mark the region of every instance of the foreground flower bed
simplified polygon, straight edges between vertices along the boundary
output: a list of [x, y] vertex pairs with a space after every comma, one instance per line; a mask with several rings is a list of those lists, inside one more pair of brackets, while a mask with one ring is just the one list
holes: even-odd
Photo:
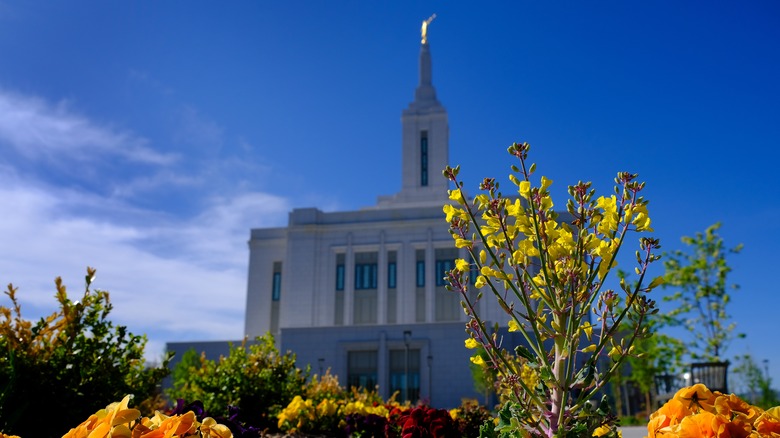
[[[197, 402], [187, 405], [181, 402], [168, 415], [158, 411], [151, 417], [142, 417], [140, 411], [129, 407], [130, 395], [119, 402], [112, 403], [66, 433], [62, 438], [179, 438], [196, 437], [200, 438], [265, 437], [379, 437], [400, 438], [423, 437], [454, 438], [479, 435], [479, 428], [486, 420], [490, 420], [490, 414], [475, 402], [465, 402], [461, 408], [449, 411], [423, 406], [411, 407], [397, 404], [367, 404], [361, 401], [349, 401], [325, 399], [315, 405], [311, 399], [305, 400], [298, 395], [279, 416], [279, 428], [284, 434], [262, 431], [237, 420], [238, 412], [233, 408], [234, 415], [227, 418], [214, 418], [206, 415], [201, 403]], [[0, 433], [0, 438], [20, 438], [16, 436]]]
[[746, 402], [734, 394], [727, 395], [716, 391], [711, 391], [702, 384], [681, 389], [662, 407], [651, 415], [648, 425], [648, 438], [663, 437], [688, 437], [692, 438], [705, 437], [730, 438], [761, 437], [780, 437], [780, 406], [769, 409], [765, 411]]
[[[270, 435], [235, 421], [235, 416], [223, 419], [216, 419], [205, 415], [201, 404], [196, 402], [189, 405], [180, 404], [167, 415], [157, 411], [152, 417], [142, 417], [138, 410], [129, 407], [130, 395], [97, 412], [65, 434], [62, 438], [184, 438], [188, 437], [211, 438], [292, 436], [422, 438], [478, 437], [498, 423], [484, 408], [472, 401], [466, 402], [459, 408], [449, 411], [423, 406], [412, 407], [392, 402], [384, 404], [368, 403], [358, 400], [347, 401], [325, 398], [318, 402], [298, 396], [278, 415], [279, 427], [286, 435]], [[648, 437], [716, 438], [780, 437], [780, 406], [765, 410], [749, 404], [734, 394], [726, 395], [699, 384], [679, 390], [672, 399], [651, 415], [648, 424]], [[608, 435], [611, 431], [605, 428], [595, 432], [593, 436]], [[19, 438], [1, 433], [0, 438]]]

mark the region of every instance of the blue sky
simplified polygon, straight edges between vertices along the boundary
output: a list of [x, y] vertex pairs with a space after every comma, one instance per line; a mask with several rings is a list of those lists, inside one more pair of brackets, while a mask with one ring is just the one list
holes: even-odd
[[0, 0], [0, 197], [4, 211], [0, 218], [0, 283], [18, 285], [25, 313], [32, 318], [53, 310], [53, 277], [62, 276], [74, 296], [80, 292], [86, 265], [98, 268], [97, 287], [111, 291], [115, 320], [149, 336], [152, 357], [162, 351], [165, 341], [241, 338], [243, 327], [249, 228], [284, 225], [290, 208], [315, 206], [327, 211], [358, 209], [400, 189], [400, 112], [412, 99], [416, 84], [420, 22], [435, 12], [438, 16], [429, 29], [435, 87], [450, 119], [450, 156], [472, 187], [486, 175], [505, 180], [510, 162], [505, 150], [512, 141], [529, 141], [540, 172], [555, 180], [553, 193], [563, 207], [566, 186], [587, 179], [606, 194], [617, 170], [637, 171], [645, 182], [656, 234], [666, 250], [681, 248], [680, 240], [720, 220], [727, 245], [745, 244], [743, 252], [732, 257], [730, 282], [741, 285], [730, 310], [746, 338], [733, 343], [728, 353], [752, 352], [758, 360], [768, 359], [776, 385], [780, 380], [777, 312], [780, 302], [776, 273], [780, 207], [775, 170], [780, 142], [780, 6], [774, 2], [538, 2], [352, 1], [120, 2], [70, 1], [28, 2]]

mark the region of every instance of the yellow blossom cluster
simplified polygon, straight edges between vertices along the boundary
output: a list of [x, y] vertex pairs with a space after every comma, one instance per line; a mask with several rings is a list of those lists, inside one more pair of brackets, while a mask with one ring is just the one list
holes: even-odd
[[680, 390], [665, 405], [651, 415], [648, 425], [648, 438], [676, 438], [680, 437], [699, 438], [745, 438], [780, 437], [780, 406], [765, 411], [758, 407], [751, 405], [733, 394], [728, 395], [715, 391], [711, 391], [702, 384], [697, 384]]
[[527, 363], [522, 365], [520, 376], [521, 379], [528, 388], [535, 388], [539, 381], [539, 374], [531, 367]]
[[218, 424], [212, 417], [205, 418], [202, 423], [198, 422], [195, 414], [191, 411], [181, 415], [168, 416], [157, 411], [151, 418], [141, 417], [139, 410], [128, 407], [131, 396], [127, 395], [119, 402], [113, 403], [93, 414], [85, 421], [65, 434], [62, 438], [183, 438], [188, 437], [211, 438], [232, 438], [232, 432], [224, 425]]
[[291, 432], [298, 432], [305, 431], [327, 418], [332, 419], [342, 419], [348, 415], [353, 414], [367, 415], [372, 414], [384, 417], [388, 416], [389, 412], [386, 406], [367, 403], [361, 400], [355, 400], [347, 402], [343, 400], [335, 400], [328, 398], [322, 400], [318, 403], [312, 399], [305, 399], [300, 396], [295, 396], [291, 402], [277, 415], [279, 428]]
[[278, 427], [281, 428], [287, 424], [291, 430], [298, 430], [304, 427], [307, 421], [312, 421], [316, 419], [316, 409], [314, 405], [314, 401], [311, 399], [304, 400], [301, 396], [297, 395], [293, 399], [278, 415]]

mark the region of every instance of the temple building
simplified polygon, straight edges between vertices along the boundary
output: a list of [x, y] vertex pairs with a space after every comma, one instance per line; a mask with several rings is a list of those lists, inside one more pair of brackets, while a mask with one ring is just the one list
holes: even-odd
[[[290, 213], [288, 227], [251, 229], [245, 332], [251, 338], [271, 331], [282, 349], [296, 353], [299, 366], [310, 364], [315, 374], [329, 368], [345, 386], [378, 387], [384, 398], [399, 390], [399, 399], [426, 400], [438, 407], [459, 406], [462, 397], [481, 397], [475, 390], [469, 364], [470, 351], [464, 348], [466, 316], [461, 308], [459, 294], [445, 290], [445, 273], [453, 268], [455, 258], [469, 258], [455, 247], [441, 208], [447, 201], [448, 181], [440, 175], [448, 161], [449, 132], [447, 111], [438, 99], [433, 85], [431, 52], [426, 33], [426, 20], [419, 55], [419, 81], [413, 100], [401, 113], [402, 136], [401, 190], [393, 195], [379, 197], [375, 206], [348, 212], [324, 212], [316, 208], [295, 209]], [[482, 318], [497, 321], [497, 309], [483, 308]]]

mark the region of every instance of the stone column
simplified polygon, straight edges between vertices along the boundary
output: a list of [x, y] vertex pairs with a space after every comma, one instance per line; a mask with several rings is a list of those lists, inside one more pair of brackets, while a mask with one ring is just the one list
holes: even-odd
[[345, 326], [353, 325], [354, 307], [354, 290], [355, 286], [354, 282], [355, 276], [354, 250], [352, 244], [352, 234], [350, 233], [347, 237], [347, 246], [345, 256], [345, 277], [344, 281], [345, 285], [344, 290], [344, 315], [343, 322]]
[[425, 322], [435, 322], [435, 293], [436, 281], [435, 276], [435, 250], [433, 246], [432, 230], [428, 229], [428, 233], [427, 243], [425, 251]]
[[384, 231], [380, 231], [380, 240], [377, 261], [378, 265], [377, 286], [377, 324], [386, 324], [387, 320], [387, 285], [388, 281], [387, 252], [385, 245], [385, 235]]

